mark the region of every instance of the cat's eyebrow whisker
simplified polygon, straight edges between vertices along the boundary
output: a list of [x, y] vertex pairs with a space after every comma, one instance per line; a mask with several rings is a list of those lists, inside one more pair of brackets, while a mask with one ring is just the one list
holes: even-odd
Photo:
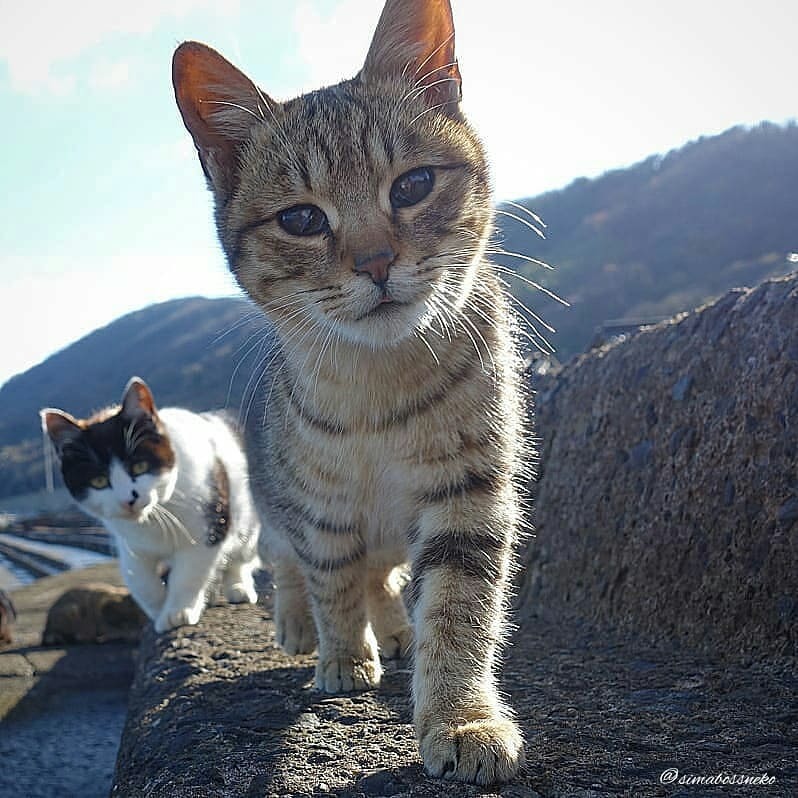
[[449, 105], [453, 101], [449, 101], [442, 103], [431, 106], [425, 109], [414, 117], [410, 122], [409, 125], [413, 124], [424, 115], [431, 112]]
[[[399, 109], [409, 101], [418, 97], [426, 91], [434, 86], [443, 84], [449, 82], [459, 83], [456, 78], [446, 77], [431, 82], [421, 87], [412, 90], [401, 99], [399, 103]], [[446, 102], [432, 107], [432, 109], [445, 106], [455, 101], [453, 100], [447, 100]], [[430, 108], [425, 110], [431, 110]]]
[[275, 132], [279, 134], [283, 144], [288, 151], [291, 158], [292, 165], [301, 173], [303, 170], [300, 160], [285, 130], [279, 121], [270, 104], [259, 87], [255, 84], [255, 89], [264, 105], [270, 114], [272, 118]]
[[228, 101], [220, 100], [200, 99], [199, 102], [212, 105], [218, 105], [227, 107], [231, 107], [246, 113], [251, 116], [260, 123], [266, 121], [263, 117], [257, 114], [249, 108], [240, 104]]
[[415, 71], [414, 78], [434, 56], [454, 38], [454, 30], [433, 50], [419, 63]]
[[437, 83], [444, 82], [449, 79], [457, 83], [457, 79], [450, 77], [439, 80], [435, 83], [423, 84], [422, 86], [422, 81], [439, 71], [446, 69], [458, 63], [454, 61], [447, 64], [435, 68], [427, 72], [415, 80], [413, 84], [413, 88], [400, 100], [400, 107], [407, 99], [413, 95], [417, 95], [421, 94], [429, 88]]

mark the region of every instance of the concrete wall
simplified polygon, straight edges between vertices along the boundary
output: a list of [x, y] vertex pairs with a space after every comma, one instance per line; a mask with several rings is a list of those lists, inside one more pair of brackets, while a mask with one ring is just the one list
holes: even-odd
[[676, 639], [723, 657], [796, 655], [798, 636], [798, 277], [794, 275], [727, 294], [715, 303], [578, 358], [558, 374], [537, 380], [537, 424], [542, 446], [541, 478], [537, 487], [536, 538], [530, 543], [522, 591], [522, 615], [568, 613], [630, 629], [661, 639]]

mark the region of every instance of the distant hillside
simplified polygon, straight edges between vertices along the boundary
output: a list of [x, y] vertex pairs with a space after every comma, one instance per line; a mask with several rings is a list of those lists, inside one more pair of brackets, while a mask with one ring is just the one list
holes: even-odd
[[45, 406], [57, 406], [80, 417], [119, 400], [127, 380], [135, 373], [148, 381], [160, 406], [177, 404], [198, 410], [228, 406], [238, 412], [242, 394], [258, 355], [258, 331], [264, 326], [253, 306], [245, 300], [189, 298], [158, 304], [125, 316], [92, 333], [24, 373], [14, 377], [0, 388], [0, 496], [14, 495], [43, 487], [44, 479], [38, 409]]
[[[653, 156], [632, 167], [611, 172], [595, 180], [579, 179], [564, 189], [520, 202], [542, 218], [547, 225], [545, 241], [507, 216], [500, 216], [500, 237], [504, 250], [537, 258], [557, 267], [551, 272], [517, 258], [504, 258], [502, 262], [567, 299], [572, 308], [561, 307], [512, 277], [507, 280], [516, 295], [558, 331], [549, 337], [562, 361], [589, 346], [597, 326], [618, 318], [662, 319], [690, 309], [737, 286], [751, 286], [769, 277], [782, 275], [798, 267], [787, 256], [798, 251], [798, 127], [765, 123], [752, 129], [734, 128], [718, 136], [702, 138], [664, 156]], [[503, 210], [524, 217], [518, 209], [504, 205]]]

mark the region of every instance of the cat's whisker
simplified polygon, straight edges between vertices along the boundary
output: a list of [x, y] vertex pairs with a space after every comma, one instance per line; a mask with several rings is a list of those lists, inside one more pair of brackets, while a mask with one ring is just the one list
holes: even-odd
[[547, 226], [540, 216], [539, 216], [522, 204], [509, 200], [504, 200], [501, 204], [507, 204], [529, 215], [534, 223], [545, 229]]
[[185, 526], [179, 518], [165, 507], [161, 505], [156, 505], [164, 515], [168, 519], [174, 524], [175, 531], [182, 533], [186, 540], [190, 542], [191, 545], [197, 545], [197, 542], [194, 538], [188, 531]]
[[[252, 352], [257, 348], [258, 350], [256, 357], [260, 357], [261, 352], [264, 344], [268, 339], [271, 333], [270, 328], [265, 331], [261, 330], [259, 334], [261, 336], [258, 341], [247, 349], [247, 350], [237, 361], [231, 374], [228, 385], [224, 406], [228, 408], [232, 393], [233, 385], [240, 368]], [[246, 342], [249, 342], [253, 336]]]
[[[296, 376], [289, 395], [289, 407], [291, 402], [295, 401], [295, 394], [304, 373], [309, 360], [312, 355], [317, 344], [321, 338], [327, 331], [324, 326], [321, 326], [318, 331], [312, 343], [308, 348], [306, 355], [301, 365], [297, 370]], [[285, 417], [285, 427], [287, 430], [288, 422], [288, 408], [287, 406]], [[302, 405], [304, 408], [304, 400]]]
[[510, 212], [496, 208], [495, 213], [511, 218], [531, 230], [542, 239], [545, 239], [545, 234], [533, 224], [519, 216]]
[[461, 327], [470, 339], [484, 371], [485, 367], [481, 351], [474, 338], [471, 331], [479, 338], [490, 358], [491, 362], [491, 371], [495, 376], [496, 372], [496, 366], [490, 348], [480, 330], [461, 308], [446, 295], [445, 293], [441, 292], [440, 297], [447, 304], [449, 311], [455, 314], [454, 318], [461, 322]]
[[254, 310], [247, 313], [234, 322], [225, 330], [221, 331], [212, 341], [209, 346], [213, 347], [234, 331], [245, 325], [258, 316], [263, 315], [259, 310]]
[[437, 366], [441, 366], [440, 360], [432, 347], [426, 339], [421, 331], [417, 330], [414, 330], [413, 333], [415, 337], [419, 339], [422, 343], [428, 350], [432, 356]]
[[[242, 399], [242, 403], [248, 392], [250, 383], [257, 372], [257, 378], [248, 401], [242, 424], [245, 427], [261, 381], [275, 360], [283, 355], [282, 347], [277, 347], [274, 355], [265, 363], [267, 356], [253, 370]], [[307, 310], [306, 315], [292, 333], [288, 335], [286, 340], [292, 343], [301, 343], [315, 327], [315, 320]], [[286, 360], [284, 359], [273, 380], [264, 407], [264, 418], [267, 411], [276, 379], [286, 365]], [[303, 331], [297, 340], [296, 335], [298, 331]]]
[[544, 261], [519, 253], [507, 251], [500, 247], [496, 246], [486, 248], [486, 254], [495, 255], [500, 255], [517, 258], [541, 267], [547, 270], [553, 271], [554, 267]]

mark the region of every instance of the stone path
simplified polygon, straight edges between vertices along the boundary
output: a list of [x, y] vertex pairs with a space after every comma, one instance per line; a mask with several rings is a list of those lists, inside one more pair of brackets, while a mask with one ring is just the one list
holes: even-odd
[[105, 798], [111, 786], [115, 758], [126, 714], [128, 688], [133, 677], [133, 646], [119, 644], [43, 648], [40, 644], [48, 607], [67, 589], [91, 581], [121, 584], [118, 565], [113, 562], [83, 570], [76, 570], [41, 579], [11, 593], [18, 615], [13, 644], [0, 649], [0, 797], [5, 798], [65, 798], [70, 795], [85, 798]]

